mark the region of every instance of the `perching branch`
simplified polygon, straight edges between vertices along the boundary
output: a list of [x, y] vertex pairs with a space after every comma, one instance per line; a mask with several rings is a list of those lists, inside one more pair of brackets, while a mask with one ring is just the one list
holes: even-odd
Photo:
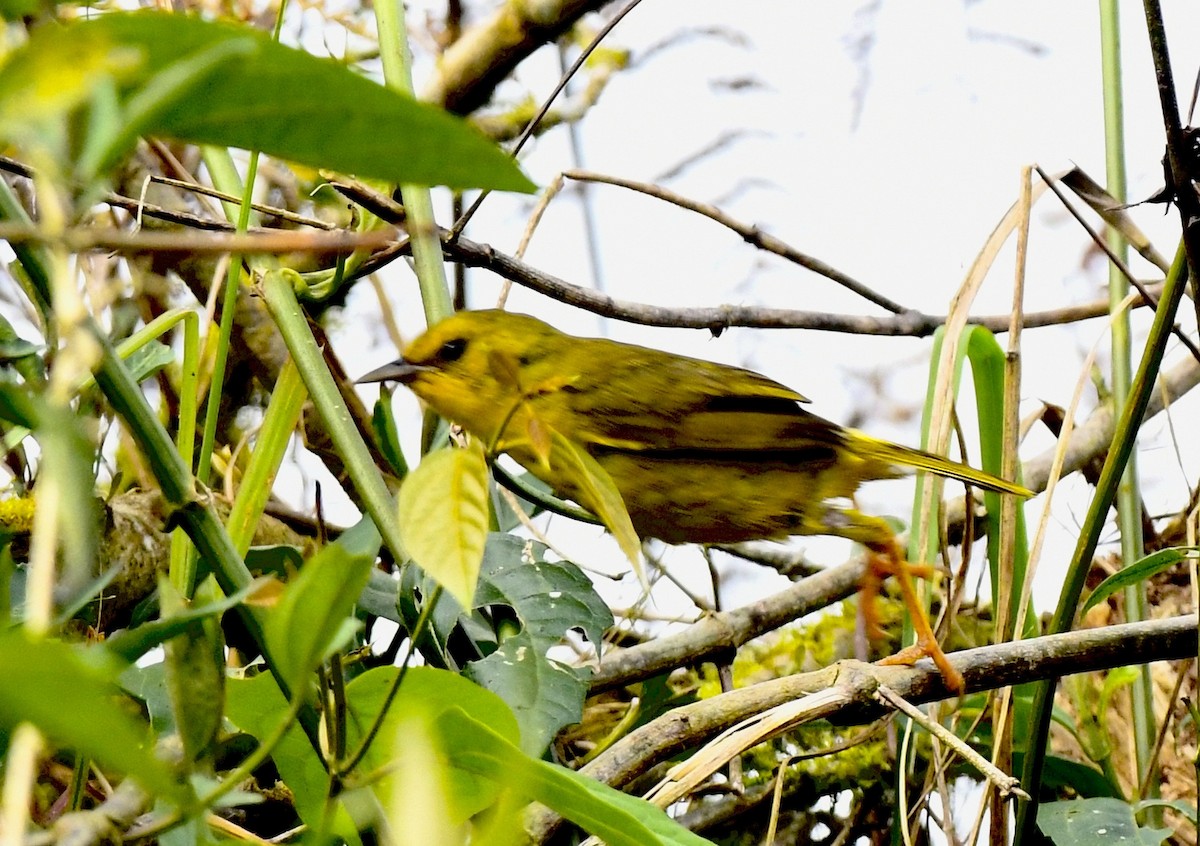
[[[673, 710], [627, 735], [581, 770], [610, 786], [623, 787], [658, 763], [695, 748], [737, 724], [756, 718], [767, 719], [770, 710], [786, 706], [796, 707], [803, 698], [819, 693], [827, 704], [805, 716], [826, 718], [838, 723], [865, 723], [886, 713], [873, 694], [883, 683], [910, 702], [919, 704], [949, 697], [939, 671], [926, 660], [913, 667], [869, 665], [851, 661], [813, 672], [797, 674], [743, 688]], [[1195, 615], [1184, 615], [1167, 619], [1114, 625], [949, 653], [950, 662], [963, 674], [969, 693], [1077, 673], [1108, 669], [1132, 663], [1179, 659], [1195, 656], [1197, 632]], [[545, 842], [561, 821], [554, 813], [543, 810], [532, 815], [526, 827], [535, 843]], [[796, 727], [787, 723], [780, 732]]]

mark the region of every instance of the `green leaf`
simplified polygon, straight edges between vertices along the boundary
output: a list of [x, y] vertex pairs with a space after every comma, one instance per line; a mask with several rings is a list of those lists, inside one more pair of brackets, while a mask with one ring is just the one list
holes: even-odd
[[134, 720], [120, 704], [120, 694], [114, 680], [120, 668], [101, 647], [76, 647], [58, 641], [31, 637], [20, 628], [0, 633], [0, 664], [5, 670], [0, 690], [0, 730], [9, 731], [20, 722], [32, 723], [55, 744], [70, 748], [137, 779], [145, 789], [179, 803], [185, 799], [186, 791], [163, 762], [154, 757], [150, 748], [152, 738], [146, 726]]
[[447, 709], [439, 718], [449, 759], [453, 765], [513, 788], [529, 799], [540, 802], [603, 840], [609, 846], [696, 846], [710, 842], [680, 826], [654, 805], [623, 793], [571, 770], [527, 756], [478, 718], [458, 707]]
[[252, 546], [245, 556], [246, 567], [253, 573], [257, 573], [274, 575], [282, 579], [287, 579], [302, 568], [304, 563], [303, 555], [299, 548], [285, 544]]
[[1123, 846], [1158, 846], [1172, 835], [1170, 830], [1138, 826], [1132, 806], [1125, 801], [1109, 798], [1093, 798], [1047, 803], [1038, 807], [1037, 826], [1058, 846], [1097, 846], [1104, 843], [1119, 844]]
[[31, 112], [42, 129], [88, 99], [104, 77], [115, 78], [126, 103], [151, 87], [159, 76], [188, 57], [200, 56], [225, 42], [246, 40], [253, 50], [238, 60], [207, 66], [205, 83], [190, 90], [180, 85], [171, 100], [156, 96], [137, 117], [145, 134], [170, 136], [187, 141], [256, 150], [299, 163], [398, 182], [466, 188], [531, 191], [533, 186], [509, 156], [460, 119], [370, 81], [346, 67], [273, 42], [268, 34], [243, 25], [148, 11], [110, 14], [62, 26], [46, 25], [9, 58], [0, 86], [0, 128], [27, 132]]
[[[209, 617], [191, 620], [180, 633], [165, 643], [166, 678], [176, 725], [184, 748], [185, 760], [188, 764], [208, 757], [222, 722], [224, 706], [224, 641], [218, 624]], [[159, 576], [158, 587], [162, 616], [167, 619], [187, 612], [189, 603], [165, 574]], [[220, 591], [210, 575], [196, 595], [220, 595]]]
[[444, 449], [426, 456], [419, 466], [409, 474], [402, 486], [398, 497], [399, 519], [407, 552], [417, 564], [464, 607], [471, 606], [483, 557], [488, 527], [487, 498], [487, 468], [481, 447], [476, 443], [465, 449]]
[[1197, 807], [1182, 800], [1146, 799], [1135, 803], [1133, 807], [1135, 814], [1139, 814], [1150, 808], [1167, 808], [1177, 812], [1190, 822], [1193, 826], [1197, 825], [1198, 818]]
[[[475, 840], [468, 836], [471, 815], [461, 807], [461, 775], [449, 763], [442, 733], [438, 731], [435, 721], [423, 710], [398, 710], [388, 733], [388, 780], [376, 791], [394, 833], [391, 842], [398, 846], [456, 846]], [[514, 833], [520, 828], [514, 815], [509, 821]], [[494, 804], [496, 790], [484, 807]]]
[[[321, 819], [330, 777], [298, 724], [293, 724], [274, 748], [271, 757], [282, 779], [293, 795], [297, 813], [306, 824], [316, 827]], [[237, 728], [260, 740], [272, 737], [280, 720], [288, 713], [288, 705], [268, 672], [250, 678], [228, 680], [226, 715]], [[348, 826], [342, 833], [353, 832], [354, 826]]]
[[0, 420], [31, 430], [38, 426], [40, 419], [40, 409], [35, 403], [28, 387], [14, 383], [7, 378], [1, 378], [0, 383]]
[[0, 0], [0, 17], [11, 21], [35, 14], [56, 4], [44, 0]]
[[1150, 578], [1183, 560], [1195, 557], [1200, 551], [1199, 547], [1177, 547], [1160, 550], [1144, 557], [1103, 580], [1089, 596], [1079, 612], [1079, 616], [1083, 616], [1089, 610], [1107, 599], [1116, 592]]
[[[501, 473], [502, 468], [493, 467], [493, 473], [500, 485], [494, 487], [492, 492], [493, 508], [497, 521], [497, 529], [501, 532], [508, 532], [521, 525], [521, 521], [514, 512], [509, 500], [501, 494], [500, 486], [506, 485]], [[553, 495], [549, 485], [527, 472], [509, 476], [522, 487], [535, 490], [549, 496]], [[517, 492], [513, 492], [517, 503], [525, 515], [531, 518], [544, 511], [542, 506], [527, 499]]]
[[406, 622], [399, 613], [397, 606], [398, 592], [398, 581], [390, 575], [380, 570], [376, 569], [371, 572], [367, 585], [360, 596], [359, 603], [359, 608], [369, 614], [398, 623]]
[[39, 347], [30, 342], [18, 337], [0, 341], [0, 364], [7, 364], [38, 355]]
[[513, 710], [522, 726], [522, 750], [530, 754], [542, 754], [560, 727], [581, 721], [583, 701], [587, 694], [587, 674], [545, 657], [545, 649], [539, 646], [538, 640], [528, 628], [506, 639], [495, 652], [483, 659], [468, 665], [466, 675], [481, 685], [499, 694]]
[[[106, 115], [110, 113], [115, 120], [105, 131], [92, 130], [85, 140], [87, 144], [77, 159], [76, 168], [82, 179], [91, 180], [117, 163], [127, 149], [132, 148], [142, 133], [152, 134], [160, 116], [164, 111], [203, 92], [209, 79], [222, 68], [235, 60], [249, 58], [257, 51], [252, 38], [225, 38], [211, 44], [161, 68], [129, 97], [123, 108], [114, 101], [112, 108], [103, 110]], [[92, 116], [100, 110], [93, 104]]]
[[39, 474], [39, 503], [46, 504], [52, 492], [59, 495], [56, 530], [64, 564], [57, 589], [68, 595], [76, 595], [94, 578], [93, 569], [97, 560], [98, 533], [101, 523], [100, 506], [93, 493], [95, 482], [94, 472], [95, 448], [84, 427], [82, 419], [69, 407], [53, 406], [39, 397], [35, 400], [40, 407], [39, 424], [34, 433], [42, 452]]
[[242, 602], [260, 586], [262, 582], [255, 582], [227, 597], [223, 597], [214, 601], [188, 607], [168, 618], [145, 623], [134, 628], [121, 630], [106, 640], [105, 645], [108, 651], [124, 662], [132, 663], [158, 645], [183, 632], [197, 621], [219, 616]]
[[265, 633], [270, 652], [278, 664], [277, 670], [297, 694], [306, 689], [306, 676], [334, 650], [340, 646], [338, 639], [346, 634], [342, 624], [350, 614], [367, 581], [374, 562], [374, 556], [363, 550], [350, 550], [338, 542], [328, 545], [305, 563], [299, 574], [287, 587], [280, 602], [267, 617]]
[[35, 30], [27, 43], [10, 54], [0, 73], [0, 137], [20, 144], [40, 146], [59, 156], [66, 155], [68, 118], [77, 109], [91, 101], [98, 90], [106, 85], [111, 87], [114, 80], [131, 77], [139, 65], [138, 52], [117, 45], [111, 37], [100, 29], [76, 29], [71, 38], [62, 38], [58, 24], [48, 24]]
[[166, 670], [163, 662], [143, 666], [131, 665], [122, 672], [118, 680], [123, 689], [143, 703], [152, 729], [156, 734], [161, 735], [174, 731], [175, 726], [166, 679]]
[[[1005, 417], [1004, 388], [1005, 353], [992, 333], [984, 327], [972, 325], [963, 328], [954, 362], [951, 390], [960, 391], [962, 364], [969, 358], [975, 395], [979, 435], [979, 467], [994, 475], [1000, 475], [1004, 444], [1003, 430]], [[988, 560], [993, 596], [998, 596], [1001, 494], [985, 490], [983, 497], [987, 512], [987, 528]], [[922, 445], [927, 447], [938, 378], [937, 368], [946, 328], [941, 327], [935, 332], [922, 421]], [[1012, 566], [1012, 580], [1017, 587], [1023, 582], [1028, 561], [1028, 542], [1023, 508], [1017, 507]], [[935, 536], [930, 534], [926, 550], [909, 549], [910, 560], [932, 560], [938, 553]], [[1030, 601], [1025, 619], [1025, 638], [1038, 635], [1037, 616]], [[912, 524], [917, 525], [920, 518], [921, 497], [919, 492], [914, 504]], [[1015, 619], [1020, 592], [1016, 589], [1011, 598], [1010, 619]], [[929, 482], [918, 480], [918, 492]]]
[[[1095, 767], [1055, 755], [1048, 755], [1045, 761], [1042, 782], [1043, 788], [1049, 790], [1069, 788], [1082, 798], [1122, 798], [1119, 787], [1109, 782], [1102, 772]], [[1020, 771], [1020, 766], [1024, 760], [1024, 753], [1013, 753], [1014, 771]]]
[[175, 358], [174, 352], [166, 345], [157, 341], [152, 341], [139, 348], [126, 359], [126, 363], [135, 381], [140, 382], [173, 363]]
[[[586, 576], [571, 562], [545, 562], [546, 547], [538, 542], [500, 533], [489, 533], [472, 610], [466, 611], [450, 597], [443, 596], [434, 612], [427, 638], [420, 646], [427, 656], [444, 656], [452, 637], [465, 635], [484, 658], [468, 665], [465, 674], [502, 698], [514, 712], [521, 727], [522, 748], [533, 755], [540, 752], [560, 727], [579, 721], [587, 688], [588, 670], [567, 667], [551, 659], [548, 653], [570, 629], [580, 629], [593, 644], [600, 644], [605, 630], [613, 623], [611, 613]], [[433, 580], [421, 578], [418, 568], [408, 568], [399, 580], [375, 571], [360, 600], [361, 608], [410, 628], [419, 614], [413, 595], [430, 596]], [[498, 606], [512, 610], [501, 617], [520, 623], [517, 633], [507, 633], [495, 623], [496, 614], [483, 615], [479, 609]]]
[[[519, 740], [520, 731], [512, 714], [498, 697], [464, 678], [448, 671], [425, 667], [414, 667], [409, 670], [361, 767], [363, 771], [389, 770], [396, 737], [409, 717], [418, 716], [432, 722], [448, 709], [460, 707], [486, 721], [505, 742], [514, 744]], [[396, 667], [374, 668], [347, 684], [346, 694], [349, 713], [348, 726], [351, 749], [360, 741], [362, 728], [372, 724], [382, 707], [399, 671]], [[447, 809], [446, 826], [458, 825], [489, 806], [498, 796], [498, 786], [472, 773], [459, 770], [447, 775], [452, 787], [452, 803]], [[391, 796], [394, 786], [388, 774], [372, 786], [383, 801]], [[461, 741], [447, 738], [443, 745], [445, 752], [452, 760]]]
[[522, 626], [518, 633], [502, 639], [498, 648], [490, 655], [467, 666], [467, 676], [503, 698], [521, 724], [522, 750], [538, 756], [561, 727], [580, 721], [590, 671], [570, 667], [548, 658], [549, 649], [559, 644], [569, 629], [581, 629], [589, 640], [599, 648], [605, 631], [614, 621], [605, 603], [596, 593], [589, 579], [574, 564], [545, 562], [545, 545], [509, 535], [491, 534], [488, 539], [483, 572], [473, 605], [477, 608], [498, 605], [510, 606]]
[[[441, 803], [440, 813], [444, 827], [452, 828], [514, 796], [541, 802], [614, 846], [696, 846], [710, 842], [680, 827], [655, 806], [594, 781], [585, 776], [526, 755], [514, 744], [518, 733], [511, 715], [495, 696], [448, 672], [425, 668], [410, 669], [378, 736], [392, 740], [369, 753], [367, 768], [393, 758], [396, 744], [410, 743], [423, 734], [412, 726], [436, 727], [441, 741], [430, 745], [428, 736], [423, 737], [422, 746], [434, 746], [443, 765], [440, 775], [447, 787], [426, 801]], [[379, 709], [397, 671], [391, 667], [372, 670], [347, 685], [347, 698], [352, 710], [351, 727], [365, 725]], [[410, 783], [389, 770], [373, 787], [386, 804], [398, 788]]]
[[641, 543], [618, 489], [610, 476], [592, 456], [558, 431], [551, 431], [550, 461], [558, 471], [567, 475], [587, 500], [586, 506], [594, 510], [616, 540], [621, 549], [631, 563], [643, 587], [649, 587], [641, 559]]
[[372, 427], [382, 455], [399, 478], [403, 479], [407, 474], [409, 469], [403, 453], [400, 447], [397, 428], [394, 415], [391, 392], [385, 387], [381, 389], [380, 395], [374, 407], [372, 417]]

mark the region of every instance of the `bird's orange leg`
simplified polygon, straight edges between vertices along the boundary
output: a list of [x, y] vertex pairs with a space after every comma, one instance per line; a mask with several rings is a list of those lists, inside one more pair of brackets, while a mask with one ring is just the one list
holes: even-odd
[[884, 664], [911, 664], [923, 656], [931, 658], [939, 670], [947, 687], [960, 694], [965, 691], [963, 676], [955, 669], [938, 643], [914, 584], [913, 576], [928, 578], [933, 575], [933, 568], [927, 565], [915, 565], [906, 561], [890, 526], [882, 519], [850, 509], [829, 510], [824, 516], [824, 531], [837, 534], [864, 544], [869, 551], [868, 564], [860, 585], [861, 607], [868, 635], [873, 638], [883, 637], [876, 604], [884, 578], [895, 576], [900, 586], [902, 598], [910, 614], [917, 639], [917, 643], [883, 660]]
[[903, 600], [911, 616], [917, 642], [882, 660], [881, 664], [899, 664], [910, 665], [923, 656], [928, 656], [938, 668], [947, 687], [959, 694], [965, 692], [965, 682], [961, 674], [950, 662], [937, 640], [915, 586], [913, 575], [928, 578], [933, 575], [933, 569], [927, 565], [913, 565], [905, 560], [894, 538], [890, 537], [886, 540], [869, 544], [870, 556], [862, 585], [862, 606], [869, 633], [873, 636], [880, 634], [877, 614], [873, 606], [883, 579], [889, 575], [895, 576], [900, 587]]
[[895, 576], [900, 586], [902, 598], [913, 622], [917, 643], [885, 659], [881, 663], [910, 665], [923, 656], [931, 658], [939, 670], [947, 687], [960, 694], [965, 691], [965, 683], [961, 674], [951, 663], [937, 641], [913, 581], [913, 575], [928, 578], [933, 575], [933, 568], [927, 565], [915, 565], [908, 562], [896, 541], [893, 530], [885, 520], [853, 509], [830, 506], [806, 527], [807, 534], [833, 534], [863, 544], [869, 550], [867, 567], [860, 584], [860, 605], [868, 635], [875, 640], [884, 635], [877, 610], [877, 600], [885, 577]]

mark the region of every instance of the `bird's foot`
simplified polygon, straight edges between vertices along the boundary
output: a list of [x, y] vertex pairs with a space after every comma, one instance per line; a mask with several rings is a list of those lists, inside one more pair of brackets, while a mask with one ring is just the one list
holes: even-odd
[[884, 542], [871, 545], [867, 569], [861, 584], [862, 608], [868, 634], [875, 639], [883, 636], [876, 604], [884, 578], [894, 576], [900, 585], [902, 598], [911, 617], [918, 642], [879, 662], [888, 665], [912, 665], [922, 657], [929, 657], [938, 668], [947, 687], [959, 695], [965, 692], [965, 682], [962, 675], [950, 662], [937, 640], [915, 588], [913, 577], [930, 578], [935, 570], [929, 565], [908, 563], [904, 558], [893, 537]]

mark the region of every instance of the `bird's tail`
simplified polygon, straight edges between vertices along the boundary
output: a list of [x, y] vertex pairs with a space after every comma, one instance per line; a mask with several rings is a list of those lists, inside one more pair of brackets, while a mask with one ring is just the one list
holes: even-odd
[[856, 431], [852, 435], [862, 456], [891, 465], [924, 470], [946, 477], [953, 478], [987, 490], [1008, 493], [1027, 498], [1033, 496], [1033, 492], [1016, 483], [1010, 482], [958, 462], [921, 450], [907, 447], [874, 438]]

